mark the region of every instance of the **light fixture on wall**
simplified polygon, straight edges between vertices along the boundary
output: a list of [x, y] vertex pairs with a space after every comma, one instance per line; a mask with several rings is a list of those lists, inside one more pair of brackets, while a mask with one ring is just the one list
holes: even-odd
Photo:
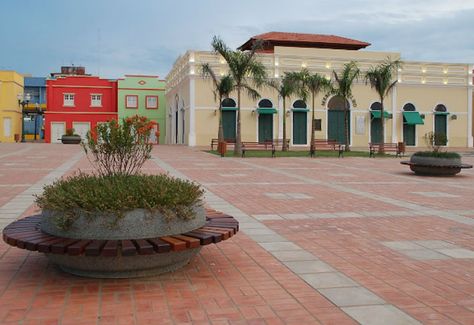
[[292, 111], [288, 110], [286, 112], [286, 116], [290, 116], [291, 112]]
[[454, 114], [453, 115], [452, 114], [450, 118], [452, 119], [450, 120], [457, 120], [457, 116], [458, 115]]

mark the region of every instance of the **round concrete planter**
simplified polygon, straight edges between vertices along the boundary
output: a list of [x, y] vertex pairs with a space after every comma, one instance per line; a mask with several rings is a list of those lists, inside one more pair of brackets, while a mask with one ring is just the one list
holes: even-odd
[[77, 144], [81, 143], [82, 138], [78, 135], [66, 136], [68, 135], [63, 135], [61, 138], [62, 143], [65, 144]]
[[410, 157], [409, 166], [410, 164], [410, 169], [418, 175], [431, 176], [450, 176], [458, 174], [462, 168], [468, 168], [467, 165], [463, 165], [460, 158], [443, 158], [435, 157], [419, 156], [415, 154]]
[[[55, 220], [59, 213], [52, 211], [43, 211], [43, 218], [41, 224], [41, 231], [58, 237], [90, 240], [124, 240], [154, 238], [185, 233], [201, 227], [206, 223], [205, 209], [200, 205], [193, 206], [196, 218], [186, 221], [178, 218], [168, 223], [160, 213], [151, 213], [143, 209], [138, 209], [125, 213], [123, 217], [118, 218], [108, 215], [101, 215], [89, 216], [81, 213], [70, 229], [62, 230], [55, 225]], [[114, 257], [102, 256], [90, 256], [82, 255], [78, 256], [51, 254], [45, 254], [48, 258], [66, 272], [81, 276], [99, 278], [124, 278], [154, 275], [175, 270], [189, 263], [190, 259], [199, 252], [200, 247], [192, 249], [188, 249], [184, 251], [163, 253], [148, 255], [124, 256], [119, 255]]]

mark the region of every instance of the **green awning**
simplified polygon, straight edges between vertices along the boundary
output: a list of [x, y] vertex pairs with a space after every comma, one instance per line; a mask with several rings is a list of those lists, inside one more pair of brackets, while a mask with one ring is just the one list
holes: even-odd
[[421, 118], [420, 113], [415, 111], [410, 111], [412, 112], [403, 112], [403, 114], [404, 122], [409, 125], [414, 125], [418, 124], [423, 125], [424, 123], [423, 119]]
[[257, 112], [260, 114], [275, 114], [277, 113], [277, 109], [273, 108], [257, 108]]
[[292, 111], [295, 112], [309, 112], [309, 109], [305, 108], [293, 108]]
[[434, 112], [435, 115], [448, 115], [451, 113], [447, 112]]
[[[372, 110], [371, 113], [372, 118], [380, 118], [381, 116], [381, 111], [379, 110]], [[392, 114], [391, 114], [388, 112], [384, 110], [384, 118], [388, 119], [392, 118]]]
[[239, 109], [236, 107], [222, 107], [222, 111], [235, 111]]

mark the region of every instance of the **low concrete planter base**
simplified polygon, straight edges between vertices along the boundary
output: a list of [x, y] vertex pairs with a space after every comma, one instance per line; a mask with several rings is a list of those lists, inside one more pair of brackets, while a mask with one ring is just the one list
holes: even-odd
[[460, 173], [461, 169], [466, 168], [472, 168], [472, 165], [466, 164], [462, 164], [460, 158], [444, 158], [430, 157], [418, 156], [412, 155], [409, 161], [402, 161], [400, 164], [409, 165], [411, 170], [417, 175], [426, 176], [453, 176]]
[[178, 252], [172, 252], [152, 255], [107, 257], [99, 256], [75, 256], [52, 254], [45, 254], [51, 262], [55, 264], [64, 271], [81, 277], [98, 278], [129, 278], [153, 276], [168, 272], [174, 271], [188, 264], [192, 258], [198, 254], [202, 247], [196, 248]]

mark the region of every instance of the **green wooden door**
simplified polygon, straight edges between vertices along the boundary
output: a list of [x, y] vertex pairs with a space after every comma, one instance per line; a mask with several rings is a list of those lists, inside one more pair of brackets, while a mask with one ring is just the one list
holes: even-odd
[[[341, 110], [328, 110], [328, 140], [335, 140], [339, 142], [344, 144], [345, 142], [344, 116], [345, 111]], [[350, 125], [349, 112], [346, 112], [348, 118], [348, 122], [349, 136], [350, 134]], [[349, 139], [350, 142], [350, 136]]]
[[403, 126], [403, 135], [404, 143], [409, 146], [415, 146], [416, 144], [416, 125], [410, 125], [405, 123]]
[[447, 140], [447, 120], [447, 115], [443, 114], [435, 114], [435, 133], [439, 135], [444, 135], [446, 138], [442, 137], [443, 138], [436, 138], [435, 137], [436, 145], [446, 145], [446, 141], [441, 141], [443, 140]]
[[307, 113], [305, 112], [293, 112], [293, 144], [298, 145], [298, 144], [302, 144], [306, 145], [307, 143]]
[[381, 119], [379, 118], [372, 118], [371, 121], [371, 143], [382, 143], [382, 137], [380, 123]]
[[223, 127], [224, 135], [224, 139], [229, 140], [234, 140], [235, 142], [236, 136], [236, 111], [222, 111]]
[[262, 143], [269, 140], [271, 141], [273, 138], [273, 114], [259, 114], [258, 123], [258, 140], [261, 144]]

